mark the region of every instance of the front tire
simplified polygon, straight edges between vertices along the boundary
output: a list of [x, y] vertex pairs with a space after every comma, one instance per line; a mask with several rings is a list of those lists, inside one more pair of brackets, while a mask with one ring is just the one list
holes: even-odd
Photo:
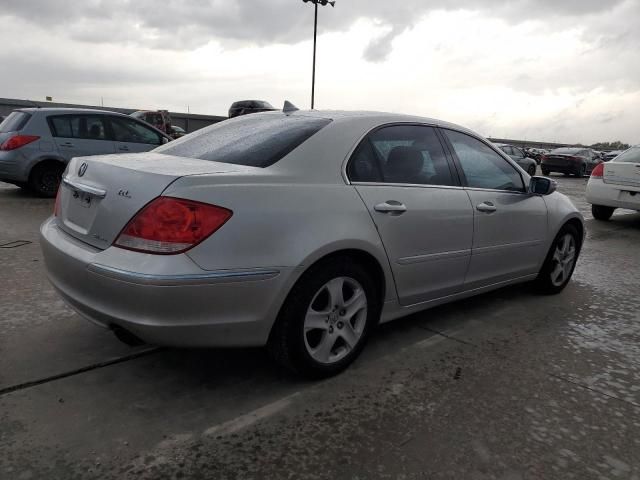
[[536, 175], [536, 167], [535, 165], [531, 165], [528, 169], [528, 174], [532, 177]]
[[592, 205], [592, 214], [595, 219], [603, 221], [608, 221], [614, 213], [615, 208], [597, 205]]
[[312, 267], [302, 276], [293, 288], [283, 306], [269, 338], [268, 349], [275, 361], [296, 374], [311, 378], [322, 378], [338, 374], [354, 361], [363, 349], [370, 331], [379, 319], [381, 301], [379, 292], [370, 272], [361, 265], [346, 257], [337, 257]]
[[543, 168], [541, 169], [543, 176], [549, 176], [551, 172], [550, 171], [550, 170]]
[[579, 255], [581, 244], [581, 238], [576, 228], [572, 225], [565, 225], [557, 235], [549, 251], [542, 268], [536, 280], [537, 286], [542, 293], [549, 294], [556, 294], [561, 292], [565, 288], [572, 276]]

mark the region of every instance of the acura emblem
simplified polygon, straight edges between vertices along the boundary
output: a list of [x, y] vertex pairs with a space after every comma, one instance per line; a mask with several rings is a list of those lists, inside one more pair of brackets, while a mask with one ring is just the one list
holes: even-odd
[[78, 176], [82, 177], [85, 173], [87, 169], [88, 165], [86, 162], [83, 162], [79, 168], [78, 172]]

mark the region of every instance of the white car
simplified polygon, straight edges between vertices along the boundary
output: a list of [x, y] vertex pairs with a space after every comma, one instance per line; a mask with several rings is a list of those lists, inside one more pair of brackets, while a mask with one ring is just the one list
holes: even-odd
[[610, 162], [597, 165], [592, 173], [586, 189], [586, 199], [592, 206], [593, 217], [600, 220], [609, 220], [616, 208], [622, 208], [640, 211], [640, 144], [627, 150]]

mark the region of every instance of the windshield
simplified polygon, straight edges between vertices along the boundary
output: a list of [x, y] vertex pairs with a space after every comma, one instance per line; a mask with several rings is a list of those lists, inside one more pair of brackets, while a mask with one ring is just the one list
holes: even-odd
[[25, 112], [19, 111], [14, 111], [5, 118], [0, 125], [0, 133], [14, 132], [22, 129], [25, 125], [31, 116], [31, 115]]
[[223, 121], [165, 145], [156, 149], [155, 152], [170, 155], [195, 158], [233, 164], [257, 167], [267, 167], [277, 162], [332, 121], [325, 118], [263, 114], [255, 114]]
[[636, 163], [640, 164], [640, 146], [635, 146], [625, 151], [614, 159], [614, 163]]

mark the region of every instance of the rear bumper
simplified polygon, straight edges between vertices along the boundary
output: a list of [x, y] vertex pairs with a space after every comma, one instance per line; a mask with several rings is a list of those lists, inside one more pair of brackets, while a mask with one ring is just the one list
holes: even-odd
[[[166, 256], [152, 256], [113, 248], [101, 251], [76, 240], [58, 228], [54, 219], [49, 219], [41, 226], [41, 244], [50, 281], [66, 302], [83, 316], [96, 324], [106, 327], [120, 326], [148, 343], [171, 346], [207, 347], [256, 346], [265, 344], [274, 321], [294, 276], [295, 269], [291, 268], [205, 271], [196, 266], [186, 255]], [[164, 273], [157, 270], [158, 262], [164, 262]], [[149, 268], [150, 262], [156, 263], [156, 271]], [[127, 258], [114, 261], [120, 255]]]
[[19, 150], [12, 151], [0, 151], [0, 180], [12, 182], [28, 182], [29, 171], [27, 159], [21, 154]]
[[604, 183], [602, 179], [597, 179], [591, 178], [587, 184], [586, 193], [586, 199], [588, 203], [603, 206], [636, 210], [640, 211], [640, 192], [634, 192], [635, 196], [629, 190], [625, 190], [625, 186]]
[[541, 168], [552, 172], [569, 173], [578, 173], [581, 165], [561, 165], [555, 164], [541, 163]]

